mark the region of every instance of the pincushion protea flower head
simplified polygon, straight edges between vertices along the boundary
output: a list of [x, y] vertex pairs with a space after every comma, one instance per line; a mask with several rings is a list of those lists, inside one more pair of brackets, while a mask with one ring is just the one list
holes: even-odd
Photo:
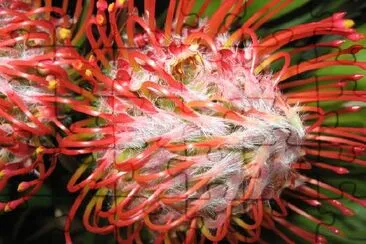
[[[259, 28], [292, 1], [271, 0], [236, 29], [229, 27], [238, 21], [234, 18], [251, 5], [254, 1], [230, 0], [224, 1], [209, 19], [201, 18], [210, 2], [206, 0], [199, 7], [195, 18], [187, 17], [195, 5], [195, 1], [170, 1], [162, 28], [156, 23], [155, 0], [144, 0], [144, 14], [140, 17], [133, 0], [109, 2], [99, 0], [95, 4], [95, 13], [81, 29], [73, 35], [71, 24], [77, 21], [83, 1], [77, 1], [74, 19], [66, 16], [69, 1], [64, 1], [62, 9], [48, 6], [28, 5], [20, 10], [6, 6], [3, 11], [5, 18], [0, 31], [19, 30], [17, 37], [5, 36], [4, 52], [7, 64], [1, 63], [1, 78], [7, 90], [1, 90], [3, 104], [0, 111], [3, 118], [2, 184], [13, 175], [36, 172], [40, 177], [27, 184], [32, 194], [53, 169], [56, 163], [55, 156], [61, 154], [84, 159], [66, 186], [70, 192], [80, 192], [69, 212], [65, 225], [66, 242], [71, 242], [70, 228], [77, 211], [86, 203], [83, 218], [85, 228], [89, 231], [102, 234], [114, 233], [117, 242], [132, 241], [141, 242], [141, 233], [146, 232], [157, 242], [188, 242], [209, 241], [252, 242], [261, 241], [261, 229], [269, 229], [290, 244], [289, 232], [310, 242], [326, 242], [325, 238], [285, 219], [291, 213], [298, 214], [338, 235], [343, 234], [336, 227], [325, 224], [299, 207], [299, 200], [310, 206], [329, 204], [346, 216], [354, 214], [343, 203], [315, 190], [315, 185], [366, 207], [366, 202], [310, 176], [312, 167], [338, 174], [348, 174], [346, 168], [329, 163], [329, 158], [364, 166], [366, 162], [361, 158], [365, 144], [363, 127], [326, 127], [325, 120], [335, 114], [355, 112], [361, 108], [350, 101], [365, 103], [365, 92], [347, 87], [348, 82], [358, 82], [362, 74], [333, 75], [305, 78], [301, 75], [324, 67], [341, 65], [366, 67], [364, 62], [342, 58], [349, 54], [354, 55], [363, 48], [359, 45], [341, 49], [342, 39], [357, 41], [364, 37], [352, 29], [353, 21], [345, 18], [345, 13], [337, 13], [320, 21], [299, 25], [260, 39], [256, 33]], [[332, 35], [338, 39], [295, 48], [284, 48], [288, 43], [318, 35]], [[17, 44], [24, 39], [37, 39], [38, 52], [30, 56], [5, 53], [8, 49], [14, 52], [25, 51]], [[328, 48], [328, 53], [300, 63], [294, 63], [292, 57], [315, 48]], [[30, 152], [15, 163], [7, 156], [15, 144], [22, 144]], [[85, 119], [74, 119], [71, 124], [60, 122], [55, 112], [55, 104], [63, 105], [56, 109], [57, 113], [82, 113]], [[90, 49], [90, 53], [79, 53], [69, 44], [77, 44], [84, 29]], [[38, 21], [56, 32], [57, 47], [46, 48], [48, 38], [46, 26], [37, 28]], [[319, 105], [324, 101], [348, 101], [333, 111], [327, 111]], [[29, 198], [26, 194], [16, 204], [12, 201], [1, 205], [3, 209], [10, 210]], [[54, 139], [52, 146], [36, 142], [44, 135]], [[22, 33], [24, 25], [32, 25], [26, 35]], [[14, 137], [14, 143], [9, 146], [5, 137]], [[44, 160], [51, 162], [48, 172], [44, 168]], [[28, 132], [30, 137], [25, 138], [15, 135]], [[62, 16], [55, 19], [51, 12]], [[9, 18], [10, 13], [20, 17]], [[316, 90], [308, 85], [316, 84]], [[39, 116], [32, 115], [38, 110]]]
[[[33, 6], [23, 1], [0, 1], [0, 114], [1, 118], [0, 125], [0, 140], [1, 144], [0, 157], [0, 189], [4, 188], [9, 180], [17, 176], [31, 174], [36, 178], [20, 183], [18, 187], [19, 192], [29, 190], [22, 196], [7, 203], [0, 203], [0, 208], [9, 211], [15, 208], [30, 198], [41, 186], [46, 177], [50, 175], [56, 166], [56, 159], [54, 149], [42, 147], [42, 143], [49, 147], [53, 146], [48, 136], [53, 135], [52, 123], [67, 130], [55, 116], [54, 98], [54, 91], [57, 80], [65, 77], [66, 71], [49, 61], [55, 55], [49, 47], [61, 42], [60, 37], [54, 38], [54, 34], [58, 29], [62, 30], [69, 25], [68, 18], [61, 9], [48, 6], [42, 7], [37, 5]], [[63, 80], [64, 87], [77, 87], [68, 80]], [[47, 163], [44, 162], [44, 157], [47, 157]]]

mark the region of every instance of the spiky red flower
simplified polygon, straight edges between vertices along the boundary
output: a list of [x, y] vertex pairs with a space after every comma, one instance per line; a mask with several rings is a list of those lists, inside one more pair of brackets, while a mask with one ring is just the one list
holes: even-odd
[[[237, 30], [231, 31], [228, 27], [235, 21], [235, 17], [254, 1], [226, 0], [207, 21], [200, 19], [210, 1], [205, 1], [199, 9], [196, 19], [186, 17], [184, 13], [191, 13], [195, 1], [170, 1], [164, 25], [160, 30], [155, 19], [155, 0], [145, 0], [145, 17], [139, 16], [133, 0], [110, 3], [100, 0], [96, 4], [97, 11], [84, 28], [92, 51], [84, 57], [68, 45], [73, 43], [71, 34], [65, 25], [58, 28], [46, 15], [43, 21], [58, 30], [58, 36], [61, 40], [53, 55], [44, 53], [15, 62], [15, 66], [28, 65], [27, 71], [41, 68], [33, 66], [36, 59], [44, 73], [34, 77], [11, 73], [11, 77], [26, 78], [37, 91], [30, 99], [23, 94], [22, 99], [38, 109], [43, 103], [48, 112], [54, 103], [66, 104], [74, 111], [85, 114], [88, 118], [74, 122], [68, 129], [52, 115], [32, 122], [44, 128], [40, 132], [54, 134], [46, 124], [50, 119], [61, 132], [56, 136], [58, 145], [43, 150], [52, 154], [87, 155], [67, 185], [69, 192], [80, 192], [70, 211], [65, 227], [66, 242], [71, 242], [70, 231], [71, 221], [89, 193], [94, 194], [84, 210], [83, 221], [87, 230], [101, 234], [114, 233], [118, 242], [129, 241], [141, 241], [141, 230], [146, 228], [157, 242], [165, 240], [178, 242], [182, 234], [186, 243], [208, 240], [219, 241], [225, 238], [231, 242], [255, 242], [261, 240], [261, 228], [270, 229], [288, 243], [294, 242], [281, 230], [287, 230], [310, 242], [326, 242], [325, 238], [293, 224], [285, 218], [290, 211], [299, 214], [313, 222], [327, 227], [332, 233], [341, 234], [340, 230], [307, 213], [298, 206], [298, 200], [314, 207], [327, 203], [347, 216], [354, 214], [343, 203], [315, 190], [315, 185], [366, 207], [366, 202], [310, 176], [308, 172], [313, 167], [332, 171], [337, 174], [348, 174], [348, 169], [330, 163], [327, 159], [335, 159], [364, 166], [366, 162], [361, 157], [365, 148], [365, 132], [363, 128], [351, 127], [329, 127], [323, 121], [336, 114], [357, 112], [361, 107], [348, 101], [365, 102], [366, 93], [348, 85], [363, 77], [359, 74], [299, 78], [304, 73], [325, 67], [343, 65], [366, 68], [366, 62], [344, 59], [344, 55], [354, 55], [363, 48], [359, 44], [342, 49], [342, 40], [323, 42], [297, 48], [282, 49], [289, 43], [316, 35], [330, 35], [357, 41], [364, 37], [352, 29], [353, 21], [345, 18], [345, 13], [336, 13], [321, 21], [299, 25], [260, 39], [255, 31], [292, 1], [272, 0], [252, 16]], [[293, 55], [320, 47], [335, 49], [323, 55], [297, 64], [292, 61]], [[7, 126], [26, 132], [27, 119], [18, 123], [12, 118], [19, 113], [0, 108]], [[34, 116], [21, 107], [17, 97], [1, 91], [10, 107], [18, 106], [31, 120]], [[323, 109], [319, 103], [325, 101], [347, 101], [332, 111]], [[18, 22], [11, 19], [10, 24], [28, 23], [23, 16]], [[54, 95], [43, 93], [53, 83]], [[81, 88], [80, 81], [86, 82], [91, 91]], [[46, 12], [59, 11], [54, 8], [47, 8]], [[11, 167], [8, 159], [2, 167]], [[30, 143], [28, 138], [27, 148], [36, 148]], [[4, 33], [9, 26], [0, 28]], [[35, 181], [43, 181], [44, 175]], [[11, 71], [0, 71], [6, 75]], [[8, 46], [17, 43], [9, 41]]]
[[[57, 146], [54, 141], [56, 130], [62, 130], [64, 135], [72, 132], [60, 121], [65, 117], [59, 109], [57, 103], [66, 104], [84, 104], [67, 95], [71, 93], [83, 95], [86, 99], [93, 97], [91, 93], [73, 83], [69, 78], [67, 70], [60, 66], [58, 60], [69, 53], [68, 48], [71, 35], [70, 27], [71, 21], [62, 9], [51, 6], [49, 1], [45, 6], [41, 6], [40, 2], [32, 4], [26, 1], [5, 1], [0, 1], [0, 114], [1, 118], [0, 125], [0, 189], [6, 187], [8, 181], [22, 175], [30, 175], [35, 179], [21, 182], [18, 187], [18, 192], [25, 192], [19, 198], [0, 204], [0, 210], [10, 211], [26, 201], [39, 190], [45, 180], [55, 168], [57, 160], [56, 153], [63, 152]], [[77, 9], [75, 13], [77, 19]]]

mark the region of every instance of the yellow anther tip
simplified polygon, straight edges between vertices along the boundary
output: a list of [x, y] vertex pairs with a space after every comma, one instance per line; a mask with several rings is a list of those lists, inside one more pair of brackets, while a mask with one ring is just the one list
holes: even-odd
[[89, 69], [88, 68], [85, 72], [85, 75], [89, 77], [92, 76], [92, 71]]
[[201, 56], [197, 54], [195, 55], [194, 56], [195, 60], [200, 63], [203, 64], [203, 60]]
[[108, 9], [109, 12], [112, 12], [114, 9], [115, 5], [116, 4], [113, 3], [109, 4]]
[[37, 154], [39, 154], [43, 152], [44, 150], [45, 149], [41, 146], [39, 146], [38, 148], [37, 146], [36, 153]]
[[90, 62], [96, 61], [95, 60], [95, 56], [94, 55], [90, 55], [88, 59], [89, 61]]
[[62, 28], [59, 30], [59, 35], [60, 39], [64, 40], [70, 38], [71, 36], [71, 31], [70, 29]]
[[2, 170], [0, 172], [0, 180], [4, 175], [5, 177], [5, 172], [6, 171]]
[[104, 17], [102, 15], [98, 14], [96, 17], [96, 22], [98, 25], [102, 25], [104, 22]]
[[57, 80], [51, 80], [50, 82], [49, 80], [48, 87], [48, 88], [52, 90], [56, 89], [58, 83]]
[[119, 5], [123, 5], [125, 1], [126, 0], [116, 0], [116, 3]]
[[347, 28], [352, 28], [355, 24], [355, 22], [354, 21], [350, 19], [346, 19], [345, 21], [344, 19], [344, 26]]

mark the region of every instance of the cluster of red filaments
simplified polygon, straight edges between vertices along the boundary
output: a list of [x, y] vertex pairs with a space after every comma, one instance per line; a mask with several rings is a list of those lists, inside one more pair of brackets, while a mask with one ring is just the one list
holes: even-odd
[[[310, 242], [326, 243], [325, 237], [306, 230], [284, 218], [291, 213], [296, 213], [338, 235], [343, 233], [335, 227], [327, 225], [298, 206], [300, 201], [310, 206], [330, 205], [347, 217], [354, 212], [341, 201], [332, 199], [316, 190], [333, 193], [366, 207], [366, 202], [334, 187], [309, 176], [313, 167], [341, 175], [349, 173], [348, 169], [328, 161], [333, 159], [364, 167], [365, 130], [357, 127], [328, 127], [325, 122], [335, 116], [359, 111], [366, 100], [365, 92], [354, 89], [363, 75], [327, 75], [300, 79], [310, 71], [332, 66], [357, 66], [365, 70], [366, 63], [342, 57], [354, 55], [363, 48], [359, 45], [342, 48], [343, 40], [326, 41], [284, 51], [280, 49], [291, 42], [316, 35], [335, 35], [357, 42], [364, 37], [351, 28], [354, 22], [344, 18], [345, 13], [337, 13], [321, 21], [299, 25], [260, 39], [256, 35], [257, 30], [291, 1], [273, 0], [266, 4], [230, 35], [227, 28], [236, 21], [234, 17], [250, 6], [253, 1], [228, 0], [223, 2], [213, 15], [205, 22], [199, 20], [211, 1], [205, 0], [199, 8], [195, 19], [183, 15], [192, 11], [195, 1], [170, 1], [163, 29], [159, 29], [155, 20], [155, 0], [144, 0], [146, 18], [138, 16], [133, 0], [108, 3], [102, 0], [96, 2], [96, 14], [77, 32], [69, 25], [72, 21], [63, 14], [68, 8], [68, 0], [61, 9], [48, 6], [24, 6], [20, 12], [14, 7], [3, 8], [0, 31], [5, 40], [1, 42], [0, 76], [2, 84], [0, 99], [1, 187], [14, 175], [35, 174], [36, 180], [21, 183], [18, 188], [26, 193], [20, 199], [1, 204], [0, 208], [10, 210], [22, 203], [38, 190], [44, 180], [55, 169], [58, 153], [83, 159], [67, 185], [69, 192], [80, 192], [69, 212], [65, 225], [66, 242], [71, 242], [70, 232], [72, 220], [88, 198], [83, 215], [84, 226], [89, 231], [102, 234], [114, 233], [118, 242], [131, 241], [141, 242], [142, 229], [148, 230], [157, 243], [164, 241], [182, 242], [182, 237], [187, 243], [208, 240], [219, 241], [225, 238], [232, 243], [261, 241], [261, 228], [269, 229], [288, 243], [294, 243], [284, 232], [283, 228]], [[333, 51], [298, 64], [292, 62], [291, 57], [316, 48], [325, 48]], [[69, 46], [80, 41], [83, 30], [92, 49], [84, 56]], [[60, 120], [70, 111], [84, 114], [87, 118], [67, 125]], [[318, 106], [323, 101], [340, 101], [345, 103], [330, 111]], [[19, 45], [25, 40], [35, 45], [37, 52], [25, 55], [27, 47]], [[39, 142], [41, 137], [56, 138], [57, 144]], [[273, 73], [270, 69], [271, 65], [284, 60], [282, 67]], [[82, 13], [81, 1], [77, 1], [74, 20]], [[85, 15], [90, 16], [94, 8], [90, 6]], [[57, 42], [58, 47], [46, 45]], [[49, 33], [56, 33], [54, 40]]]
[[[68, 65], [66, 58], [71, 58], [70, 54], [75, 51], [69, 48], [54, 48], [71, 45], [71, 20], [62, 9], [52, 6], [49, 0], [44, 7], [39, 1], [32, 5], [24, 1], [0, 1], [0, 114], [1, 118], [0, 125], [0, 189], [4, 189], [9, 181], [20, 176], [31, 176], [32, 180], [19, 182], [18, 191], [25, 193], [17, 199], [0, 203], [0, 210], [11, 211], [26, 201], [39, 190], [45, 179], [54, 171], [57, 161], [57, 154], [63, 151], [58, 148], [53, 139], [58, 132], [62, 134], [71, 134], [70, 130], [61, 121], [66, 117], [57, 107], [61, 104], [68, 106], [89, 103], [93, 95], [70, 80], [67, 71], [61, 66]], [[70, 94], [79, 94], [89, 101], [81, 102], [76, 101]], [[75, 14], [76, 20], [81, 9], [76, 9]], [[77, 37], [72, 40], [77, 42]]]

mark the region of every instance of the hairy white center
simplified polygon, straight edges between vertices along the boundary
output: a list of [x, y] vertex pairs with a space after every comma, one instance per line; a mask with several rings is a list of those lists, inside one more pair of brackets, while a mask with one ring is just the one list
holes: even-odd
[[[132, 153], [126, 157], [133, 157], [146, 148], [147, 144], [157, 138], [169, 139], [169, 143], [187, 145], [187, 152], [172, 152], [165, 148], [158, 149], [140, 171], [151, 174], [160, 172], [168, 168], [171, 161], [183, 157], [195, 162], [192, 166], [165, 182], [153, 181], [139, 193], [149, 198], [156, 186], [163, 188], [166, 196], [180, 196], [202, 178], [210, 179], [205, 186], [190, 194], [185, 200], [188, 204], [204, 197], [210, 198], [200, 207], [200, 212], [209, 228], [216, 228], [222, 223], [226, 208], [232, 201], [241, 197], [248, 190], [251, 180], [255, 178], [255, 183], [250, 195], [250, 199], [268, 199], [279, 193], [287, 185], [292, 163], [301, 156], [300, 145], [305, 133], [296, 108], [288, 105], [277, 87], [274, 77], [270, 73], [256, 74], [252, 71], [252, 51], [250, 45], [241, 51], [235, 48], [228, 49], [233, 54], [217, 63], [213, 53], [197, 46], [192, 46], [179, 54], [173, 53], [166, 49], [157, 56], [151, 56], [167, 73], [186, 84], [187, 90], [171, 89], [157, 74], [143, 69], [134, 73], [130, 70], [132, 77], [129, 90], [139, 93], [145, 81], [152, 81], [160, 85], [179, 98], [185, 103], [196, 101], [206, 102], [206, 106], [195, 110], [197, 117], [186, 117], [176, 111], [176, 106], [169, 101], [169, 97], [155, 96], [149, 99], [157, 105], [158, 100], [163, 100], [158, 106], [158, 112], [150, 114], [141, 112], [134, 113], [136, 120], [128, 125], [130, 129], [126, 131], [123, 126], [117, 133], [118, 150], [124, 151], [133, 148]], [[154, 221], [162, 224], [170, 218], [177, 218], [184, 213], [177, 202], [176, 208], [166, 205], [159, 213]], [[242, 121], [234, 120], [228, 115], [218, 113], [214, 108], [216, 103], [242, 116]], [[217, 147], [196, 149], [193, 145], [198, 142], [204, 142], [217, 138], [222, 142]], [[122, 192], [132, 186], [121, 179], [120, 186]], [[242, 212], [246, 210], [242, 208], [234, 211]], [[216, 44], [221, 48], [220, 38]], [[145, 53], [153, 50], [146, 48]]]

